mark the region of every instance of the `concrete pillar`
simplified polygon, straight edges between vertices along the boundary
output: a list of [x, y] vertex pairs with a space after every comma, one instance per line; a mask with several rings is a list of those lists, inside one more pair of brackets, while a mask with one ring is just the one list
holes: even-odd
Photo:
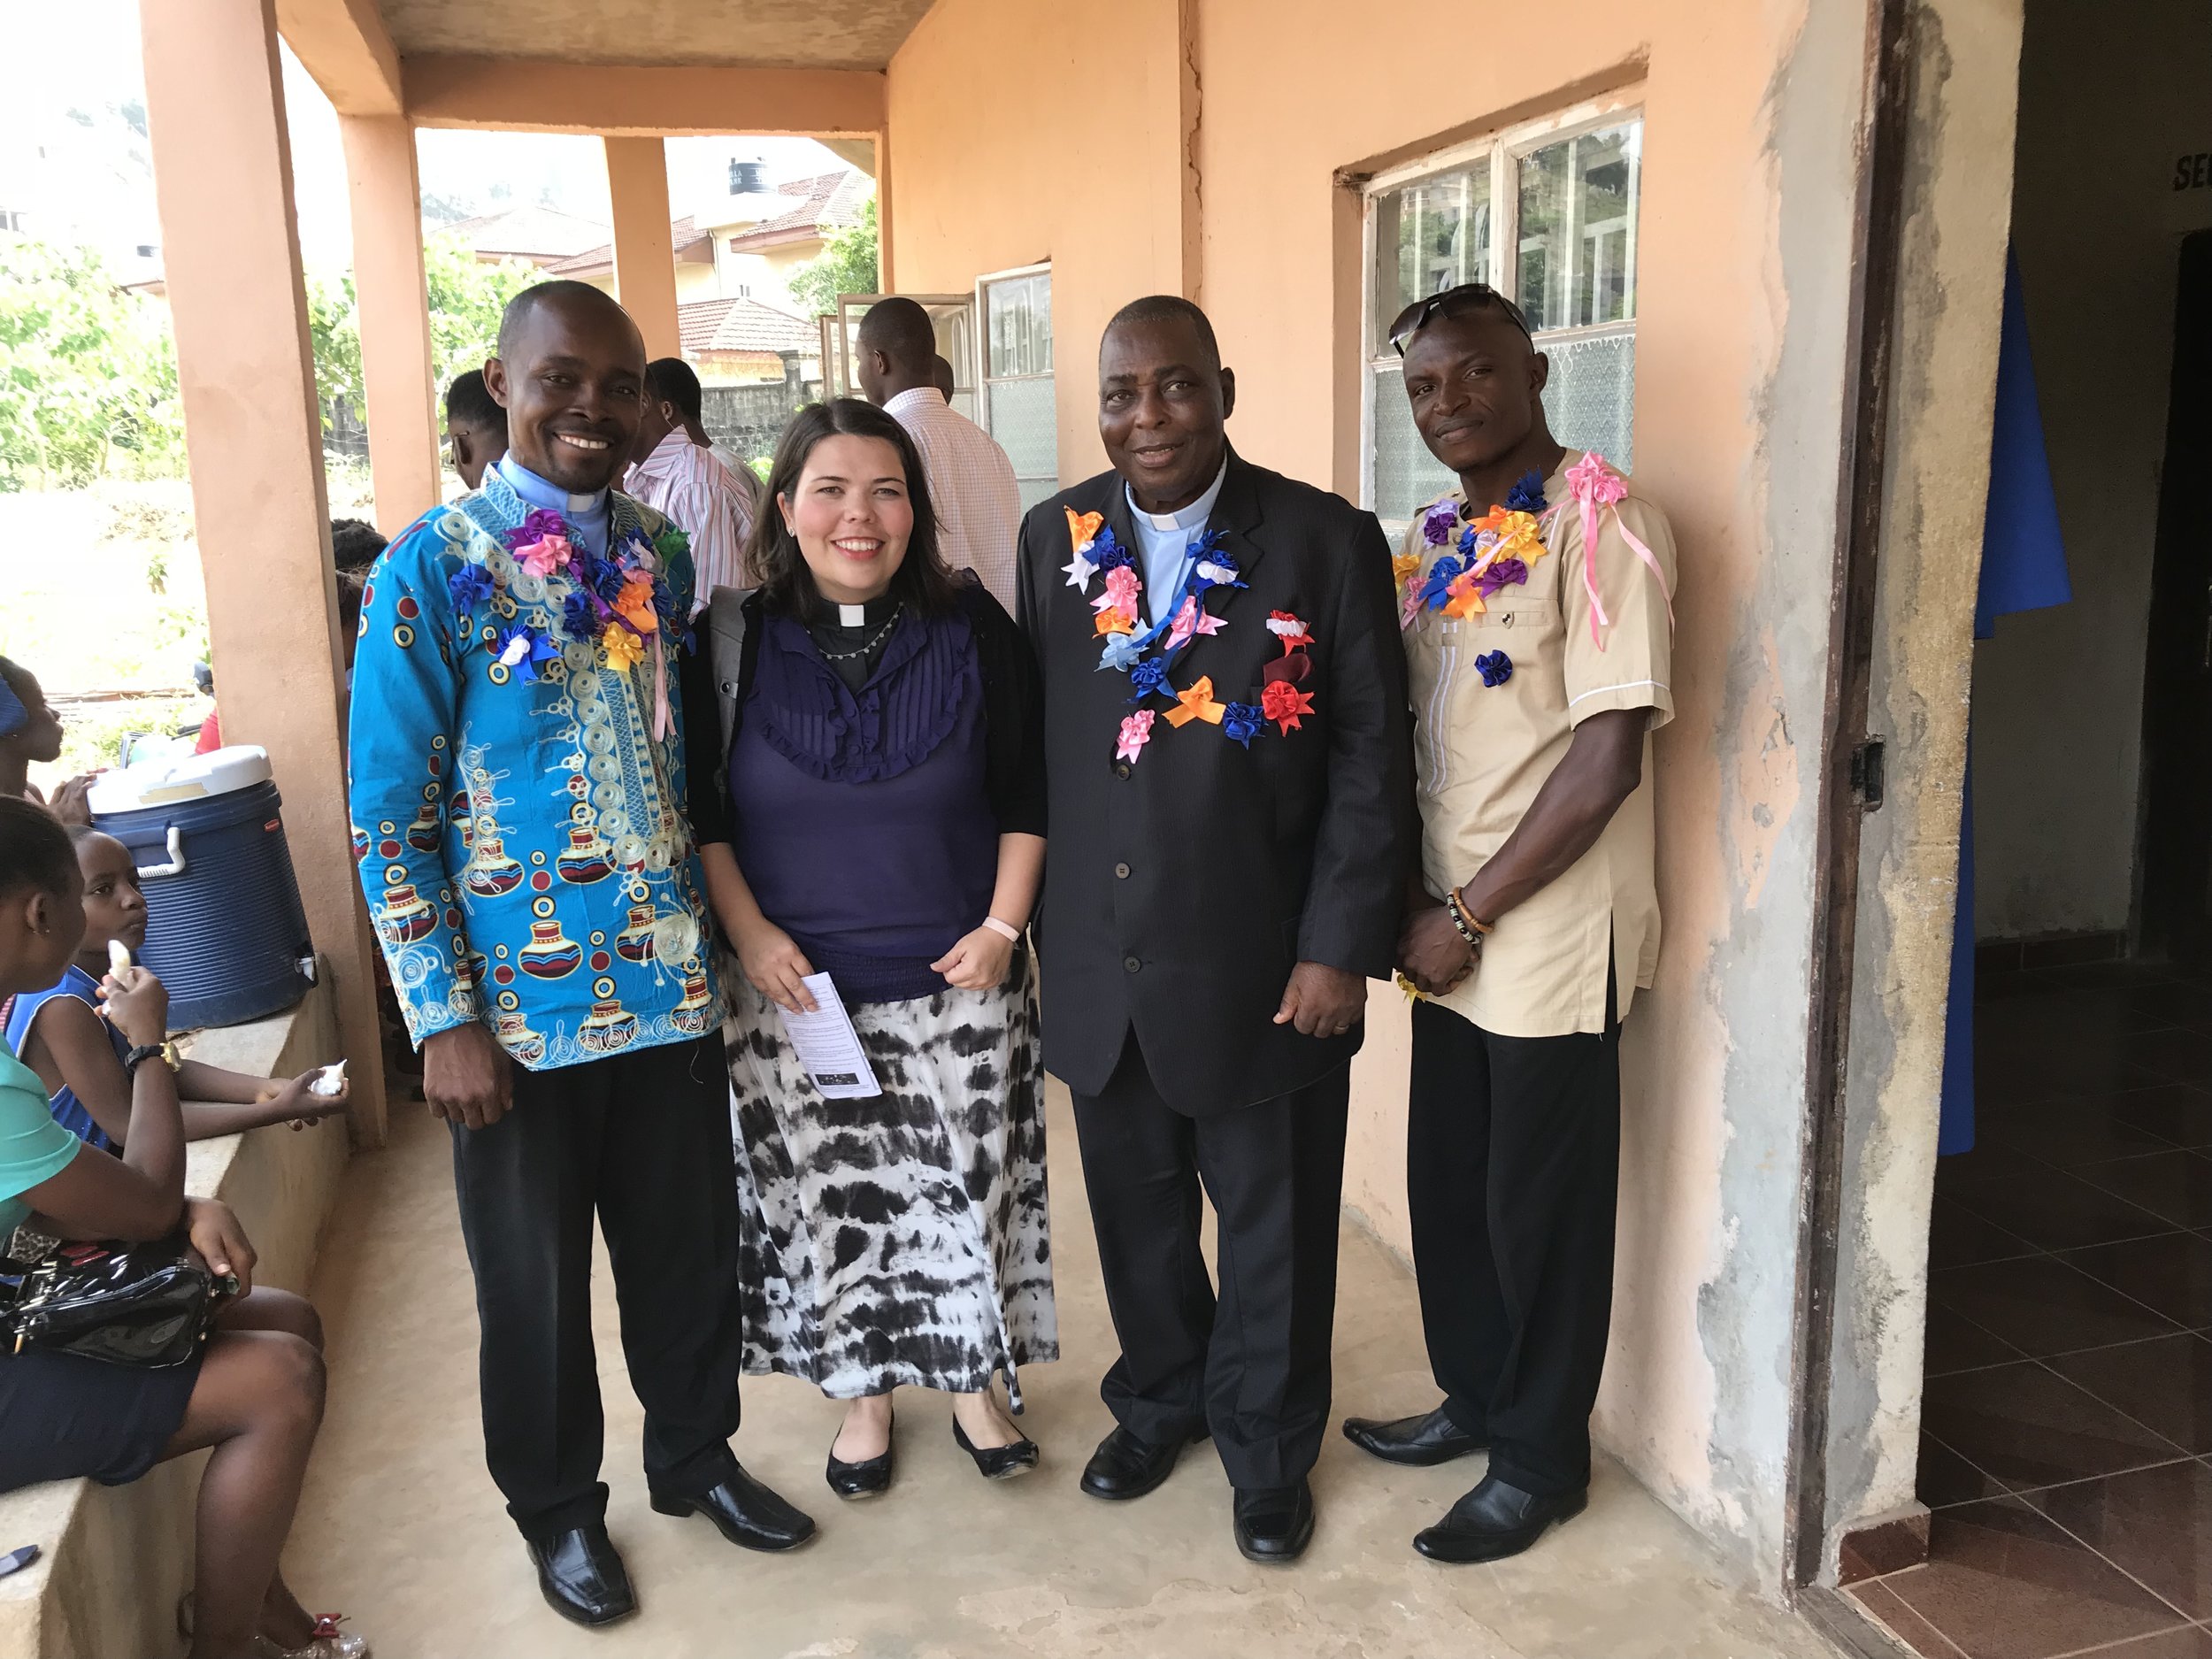
[[[874, 134], [876, 192], [879, 225], [879, 291], [886, 295], [898, 293], [895, 274], [893, 181], [890, 136], [887, 124]], [[975, 325], [979, 328], [982, 321], [979, 316]]]
[[174, 328], [196, 526], [225, 737], [267, 749], [284, 801], [287, 830], [311, 934], [333, 976], [352, 1081], [357, 1133], [373, 1142], [382, 1140], [385, 1102], [367, 915], [356, 883], [343, 781], [344, 695], [319, 419], [297, 236], [273, 0], [141, 0], [143, 65], [170, 310]]
[[369, 115], [340, 117], [347, 168], [375, 515], [379, 529], [390, 537], [442, 498], [437, 411], [442, 388], [434, 385], [422, 250], [416, 155], [411, 126], [403, 116]]
[[678, 355], [680, 344], [670, 206], [663, 141], [658, 137], [603, 137], [611, 203], [617, 296], [642, 332], [649, 359]]

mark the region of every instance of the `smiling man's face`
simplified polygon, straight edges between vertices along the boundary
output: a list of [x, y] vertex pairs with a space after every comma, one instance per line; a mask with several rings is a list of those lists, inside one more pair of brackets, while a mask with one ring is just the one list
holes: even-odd
[[1444, 465], [1460, 472], [1478, 471], [1512, 453], [1536, 429], [1548, 362], [1501, 310], [1488, 308], [1434, 319], [1414, 337], [1406, 349], [1402, 378], [1414, 421], [1431, 453]]
[[1226, 448], [1225, 423], [1234, 404], [1234, 378], [1214, 362], [1193, 322], [1178, 318], [1118, 324], [1101, 341], [1099, 430], [1110, 463], [1129, 485], [1141, 508], [1152, 512], [1171, 512], [1202, 495], [1220, 471]]
[[641, 337], [632, 320], [610, 298], [553, 296], [539, 301], [485, 368], [487, 386], [508, 412], [510, 450], [518, 464], [571, 494], [592, 494], [611, 484], [629, 458], [641, 418], [645, 356]]

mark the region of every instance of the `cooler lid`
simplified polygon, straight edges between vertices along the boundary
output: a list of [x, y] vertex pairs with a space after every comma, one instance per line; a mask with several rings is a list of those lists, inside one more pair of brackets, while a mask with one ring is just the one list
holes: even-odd
[[135, 810], [244, 790], [270, 780], [273, 775], [265, 750], [258, 746], [239, 745], [219, 749], [207, 753], [150, 761], [102, 774], [88, 792], [88, 803], [95, 817]]

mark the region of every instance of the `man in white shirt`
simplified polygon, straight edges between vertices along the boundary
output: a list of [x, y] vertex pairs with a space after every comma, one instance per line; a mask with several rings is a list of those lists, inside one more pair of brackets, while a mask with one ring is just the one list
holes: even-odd
[[1014, 472], [1005, 451], [980, 427], [949, 408], [933, 381], [935, 335], [926, 311], [912, 299], [894, 296], [878, 302], [863, 319], [858, 334], [858, 378], [864, 395], [902, 423], [921, 454], [943, 553], [949, 565], [972, 570], [1010, 614], [1016, 603], [1015, 553], [1022, 507]]
[[698, 606], [702, 609], [717, 586], [740, 587], [743, 545], [751, 527], [757, 501], [747, 482], [710, 452], [700, 418], [703, 395], [695, 372], [679, 357], [650, 362], [646, 370], [642, 416], [624, 491], [659, 511], [689, 537]]

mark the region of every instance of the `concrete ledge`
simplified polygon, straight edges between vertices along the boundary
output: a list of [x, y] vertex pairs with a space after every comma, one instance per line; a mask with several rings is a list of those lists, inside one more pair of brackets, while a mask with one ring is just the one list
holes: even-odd
[[[174, 1624], [175, 1605], [191, 1578], [193, 1507], [205, 1457], [203, 1454], [163, 1464], [128, 1487], [110, 1488], [85, 1480], [50, 1483], [0, 1496], [0, 1552], [36, 1542], [44, 1553], [33, 1568], [0, 1581], [0, 1659], [163, 1659], [184, 1647]], [[220, 1197], [236, 1210], [258, 1254], [257, 1282], [303, 1292], [309, 1282], [321, 1232], [351, 1151], [342, 1123], [331, 1119], [303, 1133], [279, 1125], [189, 1147], [186, 1190], [194, 1195]], [[337, 1057], [336, 1016], [326, 975], [298, 1006], [266, 1020], [197, 1033], [186, 1046], [191, 1058], [253, 1075], [288, 1076]]]

